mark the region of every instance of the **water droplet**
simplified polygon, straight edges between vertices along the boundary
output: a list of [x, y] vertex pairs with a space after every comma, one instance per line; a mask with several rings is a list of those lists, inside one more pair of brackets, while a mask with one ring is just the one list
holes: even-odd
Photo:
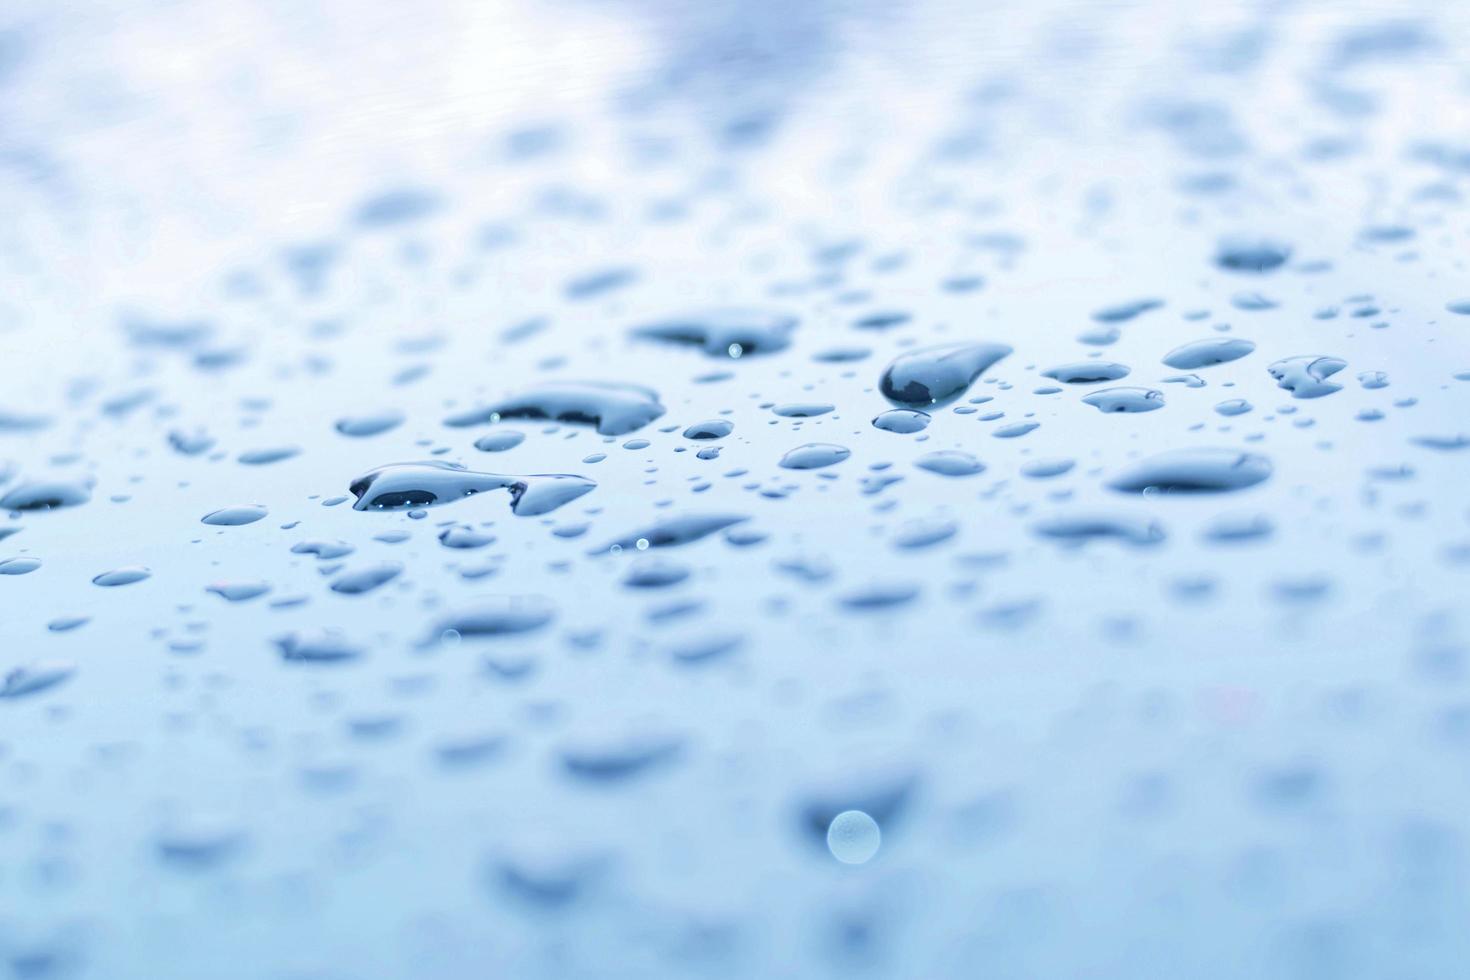
[[797, 324], [796, 318], [781, 313], [760, 310], [732, 308], [702, 311], [635, 328], [631, 333], [636, 337], [680, 344], [699, 346], [708, 356], [738, 358], [748, 354], [772, 353], [785, 349]]
[[348, 488], [357, 499], [353, 510], [389, 510], [437, 506], [455, 502], [485, 491], [504, 489], [510, 491], [512, 512], [520, 516], [536, 516], [548, 513], [595, 489], [595, 482], [584, 477], [562, 474], [549, 474], [521, 476], [476, 472], [442, 461], [383, 465], [355, 479]]
[[148, 579], [152, 573], [146, 568], [137, 566], [116, 569], [95, 576], [92, 580], [93, 584], [105, 587], [117, 587], [133, 584]]
[[90, 488], [85, 484], [73, 482], [48, 481], [22, 483], [0, 497], [0, 510], [13, 511], [26, 511], [49, 510], [78, 506], [90, 501]]
[[1251, 341], [1239, 338], [1207, 338], [1182, 345], [1169, 352], [1163, 359], [1164, 365], [1177, 369], [1191, 371], [1237, 360], [1253, 353], [1256, 345]]
[[876, 855], [881, 845], [881, 832], [878, 824], [872, 817], [860, 810], [848, 810], [837, 815], [830, 824], [827, 831], [827, 846], [834, 857], [843, 864], [856, 865], [865, 864]]
[[982, 373], [1013, 351], [1008, 345], [985, 343], [949, 344], [925, 348], [900, 355], [884, 371], [879, 382], [882, 395], [896, 405], [922, 409], [946, 404], [961, 396]]
[[520, 445], [525, 439], [524, 433], [510, 429], [500, 429], [479, 437], [474, 443], [475, 449], [486, 452], [497, 452], [506, 451]]
[[256, 504], [234, 506], [214, 511], [207, 514], [201, 519], [201, 523], [214, 526], [241, 526], [251, 524], [267, 516], [268, 511], [265, 506]]
[[629, 384], [598, 382], [548, 382], [491, 406], [462, 412], [446, 419], [444, 424], [454, 427], [473, 426], [510, 418], [547, 419], [562, 422], [594, 425], [600, 435], [617, 436], [633, 432], [663, 416], [665, 409], [651, 389]]
[[839, 445], [822, 443], [809, 443], [788, 451], [781, 459], [779, 464], [782, 468], [800, 470], [821, 468], [842, 462], [850, 456], [850, 450]]
[[734, 427], [732, 422], [722, 419], [716, 419], [693, 424], [687, 427], [682, 433], [685, 438], [692, 440], [712, 440], [724, 438], [732, 432]]
[[1130, 369], [1125, 365], [1119, 363], [1099, 360], [1087, 360], [1063, 364], [1043, 372], [1043, 376], [1051, 378], [1067, 384], [1089, 384], [1121, 379], [1130, 373]]
[[1112, 489], [1127, 492], [1201, 493], [1235, 491], [1256, 485], [1269, 477], [1272, 471], [1271, 462], [1264, 456], [1227, 449], [1173, 449], [1150, 457], [1112, 478], [1107, 484]]
[[76, 673], [76, 665], [68, 661], [46, 660], [15, 667], [4, 674], [0, 686], [0, 698], [17, 698], [40, 693], [55, 687], [70, 679]]
[[358, 438], [371, 437], [393, 429], [402, 424], [405, 416], [399, 411], [383, 411], [373, 414], [343, 418], [334, 423], [336, 431], [343, 435]]
[[1151, 411], [1164, 407], [1163, 393], [1154, 389], [1139, 387], [1115, 387], [1095, 391], [1083, 397], [1082, 401], [1097, 408], [1104, 413], [1138, 413]]
[[1293, 251], [1289, 245], [1267, 239], [1229, 238], [1220, 242], [1216, 253], [1215, 262], [1221, 268], [1231, 272], [1260, 274], [1274, 271], [1288, 261]]
[[1279, 360], [1268, 366], [1268, 372], [1278, 381], [1278, 387], [1290, 391], [1295, 398], [1308, 399], [1320, 397], [1341, 390], [1342, 385], [1326, 380], [1346, 367], [1346, 362], [1334, 357], [1319, 355], [1302, 355]]
[[924, 412], [906, 409], [892, 409], [879, 414], [871, 422], [875, 428], [885, 431], [902, 434], [911, 434], [924, 430], [931, 423], [931, 416]]
[[382, 562], [353, 569], [340, 575], [330, 583], [330, 588], [335, 592], [345, 595], [361, 595], [376, 589], [397, 577], [403, 570], [403, 566], [396, 562]]
[[42, 563], [38, 558], [23, 556], [0, 560], [0, 575], [9, 576], [16, 576], [28, 574], [40, 568]]
[[959, 477], [975, 475], [985, 470], [985, 465], [973, 455], [958, 450], [941, 450], [922, 455], [914, 462], [918, 468], [947, 477]]

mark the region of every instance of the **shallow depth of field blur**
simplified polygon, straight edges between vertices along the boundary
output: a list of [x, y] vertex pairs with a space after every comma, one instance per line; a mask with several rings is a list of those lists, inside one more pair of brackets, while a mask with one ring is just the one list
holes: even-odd
[[183, 980], [742, 977], [1043, 978], [1460, 978], [1470, 952], [1470, 6], [1431, 2], [684, 0], [377, 2], [10, 0], [0, 23], [0, 977]]

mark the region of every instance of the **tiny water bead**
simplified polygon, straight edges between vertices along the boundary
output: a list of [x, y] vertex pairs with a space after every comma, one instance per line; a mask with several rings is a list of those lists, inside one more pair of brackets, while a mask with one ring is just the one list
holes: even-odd
[[878, 823], [865, 812], [858, 810], [849, 810], [838, 814], [832, 821], [827, 830], [827, 846], [834, 858], [845, 864], [854, 865], [865, 864], [876, 855], [881, 845], [882, 835]]

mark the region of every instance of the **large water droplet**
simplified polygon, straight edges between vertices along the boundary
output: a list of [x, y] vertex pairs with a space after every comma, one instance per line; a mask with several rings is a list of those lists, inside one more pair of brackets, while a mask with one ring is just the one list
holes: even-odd
[[888, 400], [898, 405], [922, 409], [946, 404], [961, 396], [984, 371], [1011, 352], [1012, 348], [1004, 344], [974, 343], [941, 345], [901, 354], [886, 368], [880, 378], [880, 391]]

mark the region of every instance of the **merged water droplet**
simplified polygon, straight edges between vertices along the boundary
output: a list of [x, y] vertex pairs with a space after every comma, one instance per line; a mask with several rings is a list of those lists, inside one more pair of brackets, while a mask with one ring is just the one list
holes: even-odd
[[1268, 366], [1268, 371], [1277, 381], [1278, 387], [1290, 391], [1294, 398], [1307, 399], [1321, 397], [1343, 389], [1342, 385], [1326, 380], [1346, 367], [1346, 362], [1335, 357], [1320, 355], [1302, 355], [1279, 360]]
[[390, 464], [376, 468], [354, 480], [349, 488], [356, 498], [355, 510], [389, 510], [438, 506], [458, 501], [482, 492], [504, 489], [510, 491], [512, 512], [520, 516], [537, 516], [551, 512], [591, 491], [597, 483], [585, 477], [563, 474], [548, 474], [521, 476], [476, 472], [441, 460], [413, 463]]
[[0, 498], [0, 510], [13, 511], [26, 511], [49, 510], [78, 506], [90, 501], [90, 486], [84, 483], [65, 481], [39, 481], [19, 484]]
[[924, 454], [914, 461], [918, 468], [947, 477], [960, 477], [974, 475], [984, 471], [986, 467], [980, 460], [971, 454], [956, 450], [941, 450]]

